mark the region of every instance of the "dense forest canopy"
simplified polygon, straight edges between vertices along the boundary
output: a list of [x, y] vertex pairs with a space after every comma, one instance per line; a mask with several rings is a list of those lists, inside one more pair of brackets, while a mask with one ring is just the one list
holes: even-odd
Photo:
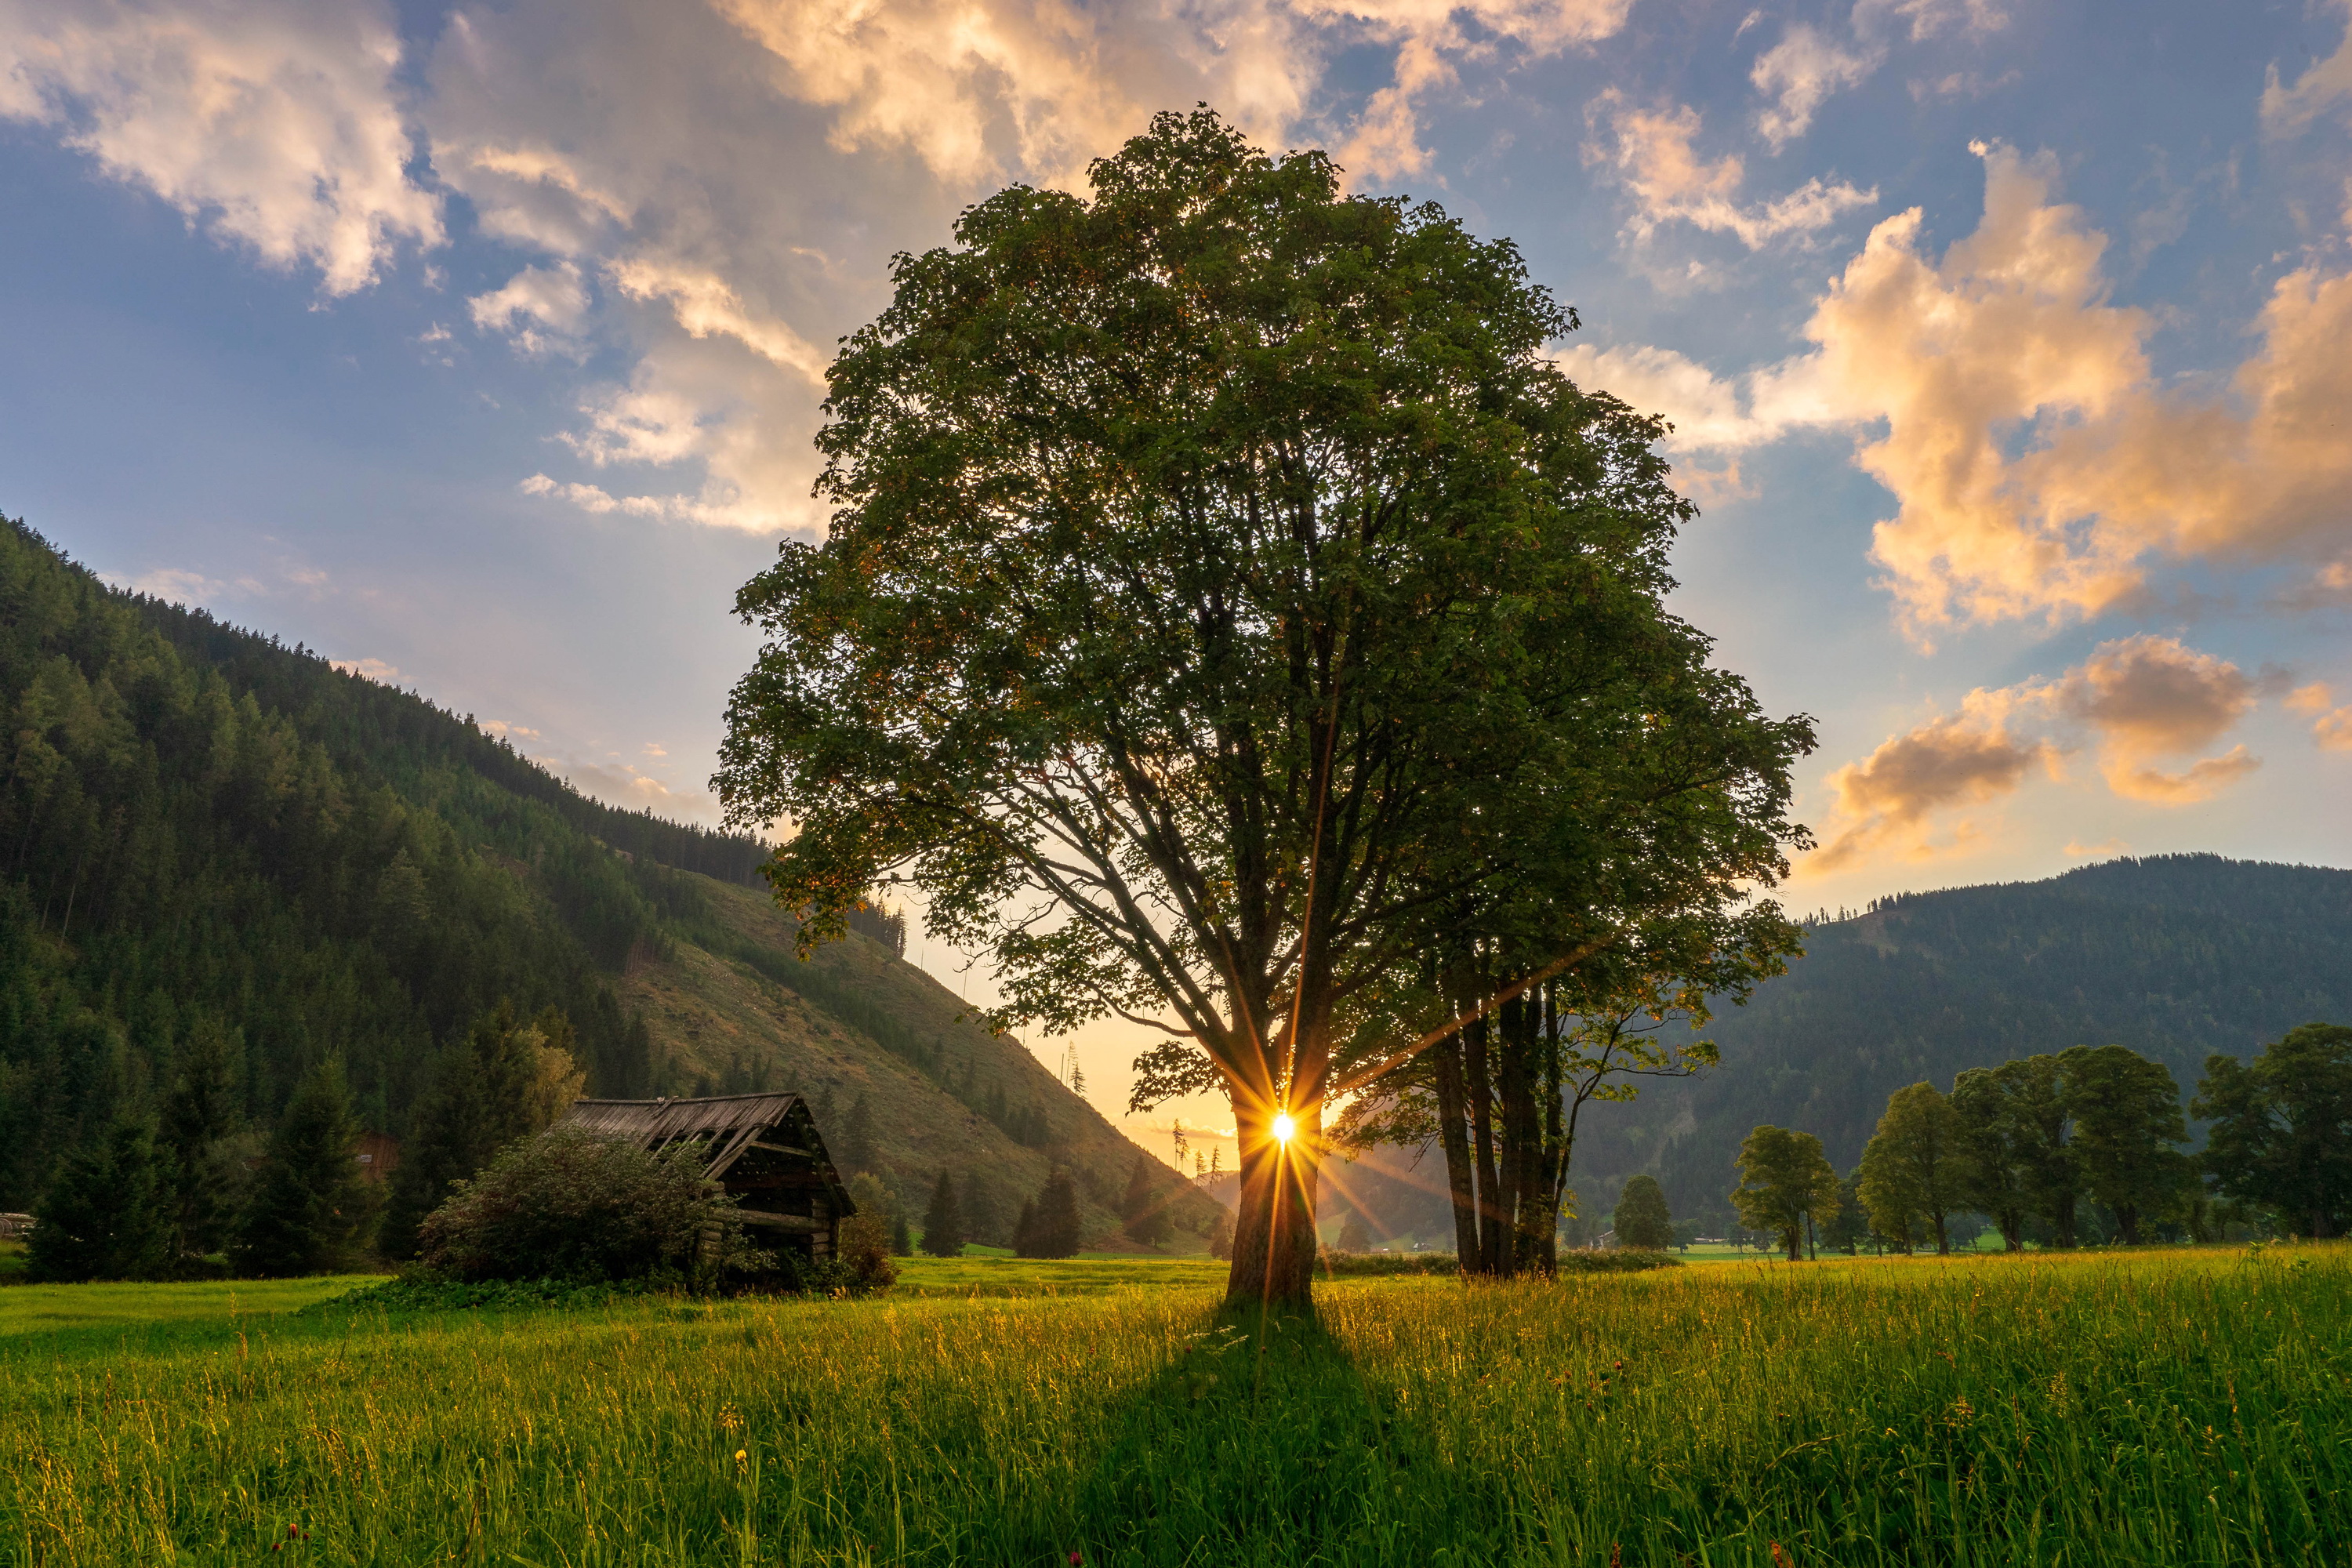
[[206, 1023], [230, 1034], [240, 1111], [266, 1122], [315, 1061], [341, 1054], [365, 1123], [396, 1131], [414, 1100], [430, 1049], [503, 998], [529, 1012], [553, 1004], [573, 1017], [591, 1080], [604, 1093], [645, 1092], [653, 1073], [644, 1025], [623, 1015], [611, 980], [634, 952], [658, 950], [669, 921], [692, 917], [698, 895], [674, 867], [749, 881], [765, 851], [754, 841], [593, 803], [464, 718], [207, 616], [109, 588], [19, 521], [0, 528], [0, 698], [9, 712], [0, 831], [0, 1208], [25, 1208], [64, 1153], [168, 1079], [180, 1046]]
[[[854, 938], [796, 958], [793, 927], [768, 901], [757, 838], [683, 826], [592, 801], [468, 720], [203, 613], [110, 589], [20, 522], [0, 524], [0, 738], [8, 763], [0, 811], [0, 1210], [32, 1210], [71, 1155], [104, 1145], [121, 1116], [150, 1117], [196, 1051], [221, 1050], [244, 1156], [255, 1159], [311, 1068], [340, 1057], [362, 1127], [408, 1140], [436, 1055], [492, 1014], [563, 1014], [591, 1093], [621, 1096], [799, 1089], [865, 1148], [861, 1165], [894, 1190], [953, 1162], [963, 1183], [1009, 1206], [1059, 1163], [1073, 1170], [1097, 1230], [1113, 1214], [1136, 1149], [1022, 1047], [964, 1018], [958, 998], [905, 962], [902, 917], [873, 906], [848, 911]], [[1206, 1196], [1180, 1194], [1184, 1224], [1198, 1229], [1215, 1210]]]

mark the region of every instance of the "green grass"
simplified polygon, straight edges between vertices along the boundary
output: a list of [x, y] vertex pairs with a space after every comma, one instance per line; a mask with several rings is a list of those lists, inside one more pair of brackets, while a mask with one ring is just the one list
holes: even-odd
[[209, 1281], [181, 1284], [28, 1284], [0, 1290], [0, 1337], [55, 1330], [131, 1326], [191, 1320], [231, 1319], [288, 1312], [377, 1280], [375, 1276], [342, 1276], [279, 1280]]
[[[197, 1298], [160, 1305], [133, 1327], [0, 1336], [0, 1563], [453, 1563], [647, 1568], [763, 1563], [1091, 1564], [1770, 1564], [1939, 1563], [2343, 1563], [2352, 1548], [2352, 1252], [2318, 1247], [1723, 1266], [1474, 1288], [1433, 1279], [1344, 1280], [1323, 1288], [1317, 1323], [1220, 1321], [1212, 1271], [1179, 1262], [914, 1263], [906, 1288], [941, 1295], [835, 1302], [633, 1300], [594, 1310], [388, 1315], [358, 1310], [156, 1323]], [[1053, 1295], [970, 1297], [955, 1288], [1024, 1276]]]

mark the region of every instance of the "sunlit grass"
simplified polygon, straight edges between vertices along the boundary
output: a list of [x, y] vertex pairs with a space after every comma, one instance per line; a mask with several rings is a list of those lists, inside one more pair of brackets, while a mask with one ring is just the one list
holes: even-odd
[[375, 1283], [375, 1276], [346, 1276], [280, 1280], [210, 1281], [181, 1284], [20, 1284], [0, 1290], [0, 1336], [70, 1328], [95, 1328], [286, 1312], [344, 1293], [356, 1286]]
[[[1444, 1279], [1348, 1280], [1322, 1288], [1320, 1326], [1220, 1322], [1214, 1270], [1180, 1264], [1060, 1264], [1087, 1293], [806, 1303], [635, 1301], [601, 1309], [397, 1317], [341, 1311], [0, 1338], [0, 1563], [252, 1563], [281, 1539], [323, 1563], [688, 1564], [777, 1563], [1771, 1563], [1773, 1543], [1793, 1563], [2103, 1563], [2346, 1561], [2352, 1461], [2352, 1260], [2340, 1247], [2291, 1249], [1740, 1265], [1469, 1289]], [[910, 1267], [908, 1283], [946, 1290], [1001, 1264], [966, 1259]]]

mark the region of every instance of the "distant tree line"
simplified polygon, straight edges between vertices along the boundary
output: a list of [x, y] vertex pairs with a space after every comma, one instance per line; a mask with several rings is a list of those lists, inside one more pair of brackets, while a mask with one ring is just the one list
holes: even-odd
[[153, 1113], [129, 1108], [66, 1161], [39, 1204], [28, 1250], [35, 1278], [55, 1280], [289, 1276], [353, 1268], [375, 1254], [404, 1260], [416, 1254], [422, 1221], [499, 1154], [549, 1127], [577, 1095], [583, 1077], [572, 1050], [577, 1037], [565, 1015], [551, 1007], [526, 1024], [502, 1000], [437, 1056], [409, 1143], [389, 1184], [369, 1180], [360, 1160], [362, 1128], [340, 1059], [330, 1056], [307, 1073], [264, 1137], [243, 1116], [226, 1035], [215, 1027], [195, 1031]]
[[2315, 1023], [2293, 1029], [2249, 1062], [2214, 1053], [2186, 1112], [2210, 1123], [2204, 1152], [2191, 1155], [2180, 1091], [2168, 1068], [2119, 1045], [2081, 1047], [1960, 1072], [1948, 1095], [1922, 1081], [1893, 1094], [1856, 1170], [1842, 1178], [1824, 1156], [1818, 1137], [1767, 1125], [1753, 1130], [1740, 1150], [1741, 1185], [1731, 1195], [1744, 1223], [1774, 1236], [1792, 1260], [1823, 1244], [1852, 1253], [1866, 1241], [1891, 1251], [1952, 1250], [1956, 1218], [1983, 1215], [2014, 1252], [2029, 1243], [2063, 1248], [2082, 1244], [2091, 1215], [2120, 1243], [2137, 1246], [2154, 1233], [2205, 1241], [2233, 1222], [2317, 1237], [2340, 1237], [2352, 1215], [2352, 1027]]

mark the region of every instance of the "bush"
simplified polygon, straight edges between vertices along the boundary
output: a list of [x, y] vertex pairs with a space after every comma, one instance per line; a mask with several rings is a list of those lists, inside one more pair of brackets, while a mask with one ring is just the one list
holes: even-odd
[[588, 1283], [647, 1278], [668, 1271], [708, 1284], [721, 1271], [771, 1267], [773, 1260], [747, 1247], [733, 1202], [702, 1179], [703, 1147], [687, 1144], [653, 1155], [628, 1143], [566, 1126], [516, 1142], [499, 1153], [475, 1180], [457, 1184], [453, 1194], [419, 1226], [420, 1254], [431, 1273], [446, 1280], [547, 1280]]
[[[896, 1281], [897, 1272], [890, 1245], [890, 1226], [883, 1215], [867, 1207], [842, 1221], [837, 1231], [839, 1255], [836, 1266], [847, 1268], [851, 1289], [886, 1289]], [[799, 1272], [805, 1274], [826, 1269], [828, 1263], [798, 1264]]]

